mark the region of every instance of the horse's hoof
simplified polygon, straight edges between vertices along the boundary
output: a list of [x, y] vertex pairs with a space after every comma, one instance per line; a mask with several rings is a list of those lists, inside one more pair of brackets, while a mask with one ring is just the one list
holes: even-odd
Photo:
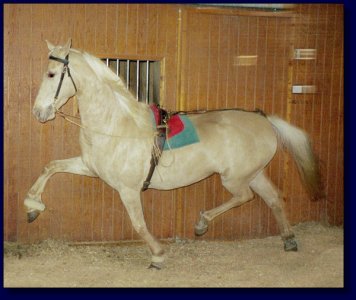
[[152, 269], [161, 270], [163, 266], [163, 264], [161, 263], [151, 262], [151, 263], [148, 268], [148, 269]]
[[41, 213], [37, 210], [33, 210], [27, 213], [27, 221], [28, 223], [32, 223], [40, 214]]
[[204, 235], [208, 230], [208, 225], [200, 225], [199, 223], [195, 225], [195, 235], [200, 236]]
[[208, 230], [208, 223], [206, 219], [204, 218], [203, 213], [202, 211], [200, 214], [200, 219], [198, 223], [196, 224], [195, 225], [195, 233], [197, 236], [201, 236], [205, 234]]
[[284, 250], [287, 251], [298, 251], [298, 246], [296, 241], [292, 238], [290, 239], [288, 239], [284, 241]]

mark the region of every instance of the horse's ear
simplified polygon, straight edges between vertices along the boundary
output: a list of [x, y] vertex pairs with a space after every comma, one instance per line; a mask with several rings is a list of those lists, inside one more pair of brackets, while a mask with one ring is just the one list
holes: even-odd
[[64, 50], [65, 48], [65, 52], [68, 53], [69, 53], [70, 47], [71, 49], [72, 40], [70, 37], [67, 42], [63, 47]]
[[46, 39], [47, 46], [50, 51], [52, 51], [55, 47], [52, 43], [47, 40]]

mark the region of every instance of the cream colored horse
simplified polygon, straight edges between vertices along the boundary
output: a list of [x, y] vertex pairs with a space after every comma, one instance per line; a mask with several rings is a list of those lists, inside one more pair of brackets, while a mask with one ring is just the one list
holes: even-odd
[[[119, 78], [101, 61], [85, 52], [81, 52], [71, 48], [70, 39], [65, 46], [54, 46], [47, 41], [50, 59], [32, 112], [41, 123], [54, 119], [60, 107], [64, 105], [70, 97], [77, 95], [81, 119], [80, 142], [82, 156], [61, 160], [51, 161], [29, 191], [24, 203], [28, 212], [28, 221], [32, 222], [45, 207], [41, 199], [41, 195], [49, 178], [56, 173], [62, 172], [99, 177], [119, 192], [122, 201], [138, 234], [146, 241], [152, 252], [151, 266], [160, 268], [164, 260], [163, 250], [159, 242], [151, 235], [146, 226], [140, 199], [140, 190], [150, 168], [151, 152], [155, 133], [148, 105], [137, 102]], [[266, 176], [264, 170], [276, 153], [279, 140], [292, 155], [311, 195], [318, 196], [319, 188], [318, 166], [312, 153], [308, 137], [303, 131], [274, 116], [266, 116], [253, 112], [232, 110], [209, 112], [204, 114], [188, 115], [196, 128], [201, 142], [195, 144], [164, 152], [152, 178], [150, 188], [168, 190], [186, 186], [205, 178], [214, 173], [220, 174], [223, 185], [233, 196], [230, 200], [218, 207], [202, 213], [195, 229], [198, 235], [204, 234], [208, 228], [208, 223], [219, 215], [252, 199], [253, 191], [260, 195], [271, 209], [278, 223], [286, 250], [298, 250], [294, 235], [287, 220], [278, 191]], [[63, 72], [63, 81], [59, 78]]]

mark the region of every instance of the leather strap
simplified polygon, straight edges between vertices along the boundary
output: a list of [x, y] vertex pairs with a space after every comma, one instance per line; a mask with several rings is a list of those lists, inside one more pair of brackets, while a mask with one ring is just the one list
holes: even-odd
[[227, 109], [222, 109], [204, 110], [200, 110], [182, 111], [176, 111], [170, 114], [173, 115], [180, 114], [180, 115], [199, 114], [203, 114], [211, 112], [215, 112], [230, 111], [236, 111], [251, 112], [259, 114], [265, 117], [266, 117], [266, 115], [261, 109], [257, 108], [255, 110], [251, 111], [252, 110], [247, 110], [240, 108], [225, 108]]
[[51, 55], [50, 54], [49, 59], [54, 60], [58, 62], [65, 64], [63, 65], [67, 65], [69, 64], [69, 60], [68, 59], [69, 55], [67, 55], [65, 59], [59, 58]]
[[64, 59], [52, 56], [51, 54], [49, 57], [49, 59], [54, 60], [58, 62], [63, 63], [64, 65], [61, 75], [60, 81], [54, 98], [55, 99], [57, 100], [64, 78], [66, 72], [68, 72], [68, 76], [71, 80], [75, 89], [76, 93], [77, 92], [77, 88], [75, 83], [71, 75], [70, 70], [68, 65], [69, 63], [69, 53]]
[[159, 159], [163, 150], [166, 139], [166, 137], [167, 123], [169, 118], [169, 114], [158, 106], [159, 112], [159, 118], [157, 128], [158, 133], [156, 137], [155, 138], [155, 145], [157, 145], [153, 147], [158, 147], [159, 151], [158, 152], [153, 149], [151, 154], [150, 169], [146, 179], [143, 184], [141, 191], [146, 191], [148, 188], [156, 166], [158, 165]]

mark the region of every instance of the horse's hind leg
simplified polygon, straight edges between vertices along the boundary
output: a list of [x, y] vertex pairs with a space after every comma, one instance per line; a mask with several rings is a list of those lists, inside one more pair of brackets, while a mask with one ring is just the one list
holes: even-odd
[[239, 186], [238, 192], [234, 192], [229, 188], [228, 184], [223, 182], [223, 184], [229, 191], [233, 193], [234, 196], [227, 202], [215, 208], [205, 212], [201, 212], [199, 222], [195, 226], [195, 234], [199, 236], [205, 234], [208, 229], [208, 222], [212, 221], [214, 218], [231, 209], [231, 208], [239, 206], [252, 199], [253, 198], [253, 194], [251, 190], [248, 186], [243, 187]]
[[271, 209], [276, 219], [281, 232], [281, 236], [284, 242], [284, 249], [287, 251], [297, 251], [297, 244], [294, 238], [294, 234], [292, 231], [288, 221], [283, 207], [283, 203], [279, 193], [277, 189], [271, 181], [267, 178], [263, 172], [261, 172], [250, 182], [250, 186], [266, 203]]

